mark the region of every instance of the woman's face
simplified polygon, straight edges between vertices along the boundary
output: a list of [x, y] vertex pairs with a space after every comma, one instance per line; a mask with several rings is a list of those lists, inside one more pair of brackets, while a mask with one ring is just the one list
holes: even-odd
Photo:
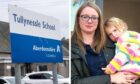
[[88, 33], [88, 34], [93, 33], [96, 29], [98, 25], [98, 20], [99, 16], [96, 10], [90, 7], [85, 7], [82, 11], [79, 18], [79, 23], [81, 30], [81, 32]]
[[105, 30], [110, 39], [114, 42], [117, 42], [118, 38], [122, 35], [123, 31], [118, 30], [115, 26], [111, 25], [110, 26], [105, 28]]

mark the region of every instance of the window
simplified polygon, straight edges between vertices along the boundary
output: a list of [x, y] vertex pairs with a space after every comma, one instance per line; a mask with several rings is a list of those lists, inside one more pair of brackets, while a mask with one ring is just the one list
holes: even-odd
[[7, 82], [5, 80], [1, 79], [0, 80], [0, 84], [5, 84]]
[[46, 73], [40, 73], [42, 74], [38, 74], [30, 75], [29, 78], [32, 79], [50, 79], [51, 75]]

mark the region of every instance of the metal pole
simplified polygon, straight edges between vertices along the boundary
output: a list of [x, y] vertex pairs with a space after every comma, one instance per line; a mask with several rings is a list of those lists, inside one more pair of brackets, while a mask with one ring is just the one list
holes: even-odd
[[57, 73], [57, 63], [53, 63], [53, 84], [58, 84]]
[[15, 80], [16, 84], [21, 84], [21, 69], [20, 64], [15, 64]]

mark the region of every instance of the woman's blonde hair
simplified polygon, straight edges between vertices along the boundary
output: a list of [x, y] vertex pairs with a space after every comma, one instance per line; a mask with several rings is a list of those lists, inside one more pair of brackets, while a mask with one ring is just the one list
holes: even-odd
[[107, 19], [104, 24], [105, 29], [106, 28], [110, 26], [114, 26], [115, 27], [120, 31], [125, 32], [128, 28], [127, 24], [121, 19], [116, 17], [112, 17], [108, 19]]
[[79, 18], [82, 11], [85, 7], [90, 7], [96, 10], [99, 16], [97, 29], [96, 29], [94, 37], [94, 42], [91, 47], [94, 48], [96, 53], [99, 53], [102, 48], [104, 47], [105, 41], [105, 32], [103, 28], [103, 21], [101, 12], [98, 6], [95, 4], [91, 2], [85, 2], [79, 9], [77, 12], [75, 20], [74, 31], [72, 37], [72, 39], [71, 40], [77, 43], [81, 50], [85, 52], [83, 41], [83, 37], [81, 31], [81, 29], [79, 23]]

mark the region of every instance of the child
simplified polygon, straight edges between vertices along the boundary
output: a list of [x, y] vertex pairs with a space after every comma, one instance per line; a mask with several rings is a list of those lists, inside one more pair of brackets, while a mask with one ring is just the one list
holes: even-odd
[[112, 41], [116, 42], [116, 54], [109, 64], [107, 66], [105, 69], [105, 73], [108, 74], [112, 74], [118, 71], [126, 71], [131, 72], [137, 75], [140, 75], [140, 34], [136, 32], [132, 31], [127, 31], [127, 27], [128, 28], [126, 23], [122, 20], [118, 18], [114, 17], [113, 17], [109, 19], [105, 22], [104, 27], [105, 25], [105, 30], [107, 34]]

